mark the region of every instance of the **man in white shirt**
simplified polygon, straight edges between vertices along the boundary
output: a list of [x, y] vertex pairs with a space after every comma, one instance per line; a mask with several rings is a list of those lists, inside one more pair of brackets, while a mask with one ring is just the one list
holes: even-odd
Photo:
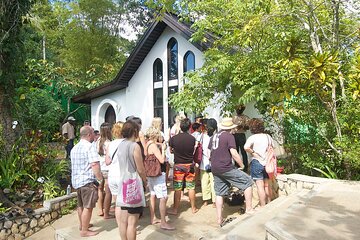
[[80, 233], [81, 237], [87, 237], [97, 235], [98, 232], [89, 230], [90, 221], [93, 209], [95, 207], [98, 197], [98, 190], [97, 186], [103, 181], [103, 177], [101, 174], [98, 154], [91, 144], [94, 139], [94, 129], [89, 126], [83, 126], [80, 130], [80, 142], [74, 146], [71, 152], [72, 183], [73, 188], [77, 190], [78, 208], [78, 215], [80, 223]]

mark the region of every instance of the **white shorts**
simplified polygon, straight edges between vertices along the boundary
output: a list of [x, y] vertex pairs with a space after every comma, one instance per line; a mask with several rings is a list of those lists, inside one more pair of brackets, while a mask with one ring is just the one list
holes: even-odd
[[167, 188], [165, 178], [166, 180], [166, 175], [165, 173], [161, 173], [163, 174], [157, 177], [147, 177], [149, 190], [151, 195], [155, 195], [158, 198], [167, 198]]
[[119, 182], [120, 177], [110, 176], [110, 178], [108, 178], [108, 183], [111, 194], [117, 196], [118, 194], [119, 189], [120, 181]]

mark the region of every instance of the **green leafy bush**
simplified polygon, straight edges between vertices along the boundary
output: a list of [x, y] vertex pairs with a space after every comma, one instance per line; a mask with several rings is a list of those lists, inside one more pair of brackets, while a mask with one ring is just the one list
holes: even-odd
[[62, 121], [63, 111], [60, 104], [54, 100], [54, 99], [48, 91], [41, 89], [32, 89], [32, 90], [22, 95], [22, 99], [19, 103], [19, 107], [22, 113], [18, 113], [22, 120], [25, 128], [30, 129], [40, 130], [46, 135], [47, 139], [51, 140], [51, 135], [59, 130], [59, 123]]
[[56, 180], [50, 178], [46, 178], [45, 182], [43, 184], [44, 196], [44, 200], [48, 200], [65, 194], [65, 191], [63, 190], [61, 190], [61, 188], [59, 184]]
[[66, 207], [61, 208], [61, 215], [65, 215], [71, 213], [73, 209], [74, 210], [77, 206], [77, 199], [75, 198], [70, 200], [69, 199], [68, 205], [67, 203]]
[[25, 175], [25, 171], [21, 170], [20, 165], [20, 160], [19, 156], [14, 153], [13, 153], [8, 156], [4, 156], [4, 154], [2, 159], [0, 159], [0, 188], [5, 189], [3, 188], [7, 188], [11, 189], [16, 182], [20, 181], [23, 176]]

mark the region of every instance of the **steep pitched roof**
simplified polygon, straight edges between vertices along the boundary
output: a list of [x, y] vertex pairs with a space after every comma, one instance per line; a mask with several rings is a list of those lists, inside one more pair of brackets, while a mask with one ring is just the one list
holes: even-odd
[[[126, 88], [129, 82], [141, 64], [156, 42], [167, 26], [188, 40], [190, 39], [194, 31], [190, 27], [191, 25], [179, 21], [178, 17], [174, 15], [166, 13], [160, 20], [156, 19], [153, 22], [145, 32], [117, 75], [114, 80], [93, 89], [77, 95], [72, 98], [72, 101], [76, 103], [81, 103], [90, 104], [92, 99]], [[202, 51], [207, 49], [211, 43], [211, 40], [207, 43], [193, 43], [195, 47]]]

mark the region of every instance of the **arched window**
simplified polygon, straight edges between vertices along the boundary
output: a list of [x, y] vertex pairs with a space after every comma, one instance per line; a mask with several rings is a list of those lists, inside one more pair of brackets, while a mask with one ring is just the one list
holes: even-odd
[[159, 58], [155, 60], [153, 66], [153, 80], [154, 82], [158, 82], [163, 81], [163, 66], [162, 62]]
[[105, 113], [105, 122], [107, 122], [111, 124], [114, 124], [116, 121], [116, 115], [113, 107], [110, 105], [107, 109]]
[[159, 117], [163, 119], [163, 66], [162, 61], [158, 58], [154, 61], [153, 68], [153, 83], [154, 81], [153, 88], [153, 95], [154, 113], [154, 117]]
[[189, 51], [184, 55], [184, 73], [190, 71], [194, 70], [195, 68], [195, 56], [193, 52]]
[[171, 38], [168, 43], [167, 47], [168, 51], [168, 80], [177, 79], [178, 77], [178, 43], [175, 38]]

